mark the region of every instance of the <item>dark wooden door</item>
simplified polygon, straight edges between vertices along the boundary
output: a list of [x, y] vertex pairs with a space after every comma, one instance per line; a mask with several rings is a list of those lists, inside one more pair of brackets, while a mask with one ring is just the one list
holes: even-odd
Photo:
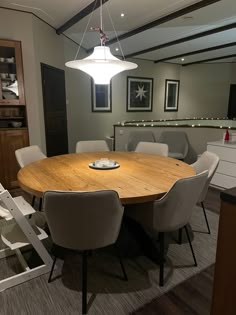
[[53, 156], [68, 153], [68, 145], [67, 122], [66, 104], [65, 83], [65, 75], [63, 70], [41, 63], [42, 82], [43, 92], [44, 112], [45, 128], [46, 144], [47, 156]]
[[231, 118], [236, 118], [236, 84], [231, 84], [230, 87], [229, 101], [228, 108], [228, 118], [233, 119]]

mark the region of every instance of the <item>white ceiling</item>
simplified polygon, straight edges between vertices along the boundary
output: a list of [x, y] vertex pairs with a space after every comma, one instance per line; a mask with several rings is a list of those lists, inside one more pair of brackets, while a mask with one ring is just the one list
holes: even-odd
[[[161, 45], [172, 41], [178, 39], [229, 24], [236, 23], [236, 0], [222, 0], [197, 10], [150, 29], [137, 34], [121, 41], [122, 48], [125, 55], [135, 54], [134, 58], [140, 58], [154, 61], [161, 59], [178, 55], [183, 55], [177, 58], [168, 60], [167, 62], [182, 63], [188, 63], [231, 55], [236, 55], [236, 45], [231, 47], [201, 53], [185, 57], [185, 61], [181, 62], [181, 57], [190, 52], [228, 43], [236, 42], [236, 28], [167, 47], [144, 53], [137, 53], [143, 50], [155, 46]], [[110, 39], [116, 37], [115, 33], [119, 35], [123, 34], [155, 20], [159, 18], [201, 1], [196, 0], [110, 0], [103, 7], [103, 19], [104, 25], [103, 30]], [[0, 0], [0, 7], [4, 7], [19, 10], [28, 11], [33, 13], [57, 29], [91, 3], [94, 0]], [[99, 8], [90, 15], [84, 18], [65, 31], [64, 34], [72, 39], [79, 44], [87, 25], [87, 30], [82, 44], [87, 50], [99, 44], [99, 33], [90, 30], [91, 27], [100, 27]], [[112, 52], [120, 56], [120, 51], [115, 51], [119, 44], [115, 43], [110, 45]], [[236, 61], [235, 57], [232, 58], [216, 60], [215, 62], [229, 62]], [[122, 19], [120, 15], [122, 13], [126, 14]], [[111, 25], [113, 23], [115, 27], [115, 31]], [[109, 13], [112, 18], [112, 22], [109, 18]]]

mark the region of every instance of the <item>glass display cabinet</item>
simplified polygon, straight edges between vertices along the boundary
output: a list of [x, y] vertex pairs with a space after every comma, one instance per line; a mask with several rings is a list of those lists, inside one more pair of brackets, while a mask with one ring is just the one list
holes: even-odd
[[17, 173], [19, 169], [15, 157], [15, 150], [22, 147], [27, 146], [29, 142], [28, 137], [28, 133], [26, 113], [26, 106], [24, 90], [23, 69], [21, 45], [20, 41], [0, 39], [0, 153], [0, 161], [1, 165], [0, 172], [0, 183], [8, 189], [17, 187]]

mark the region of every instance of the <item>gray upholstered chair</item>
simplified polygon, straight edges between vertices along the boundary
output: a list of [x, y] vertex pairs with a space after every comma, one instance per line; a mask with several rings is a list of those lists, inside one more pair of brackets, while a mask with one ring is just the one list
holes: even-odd
[[[20, 167], [22, 168], [27, 165], [38, 160], [42, 160], [42, 159], [46, 158], [46, 156], [41, 150], [38, 145], [32, 145], [30, 146], [21, 148], [16, 150], [15, 153], [16, 159]], [[41, 210], [42, 206], [42, 200], [40, 197], [39, 206], [39, 210]], [[35, 200], [35, 196], [33, 196], [32, 202], [32, 206], [34, 206]]]
[[138, 143], [136, 147], [135, 152], [140, 152], [150, 154], [155, 154], [163, 156], [168, 156], [168, 145], [163, 143], [144, 142], [142, 141]]
[[132, 206], [128, 208], [126, 214], [144, 227], [148, 232], [159, 232], [160, 248], [160, 274], [159, 282], [160, 286], [164, 286], [164, 252], [165, 232], [178, 231], [181, 227], [185, 229], [193, 257], [195, 266], [197, 266], [197, 262], [190, 239], [187, 227], [186, 225], [189, 223], [194, 207], [201, 193], [202, 189], [206, 182], [208, 174], [208, 170], [204, 172], [194, 176], [181, 179], [175, 182], [171, 188], [161, 199], [151, 202]]
[[86, 141], [78, 141], [76, 144], [76, 153], [89, 152], [95, 152], [106, 151], [110, 151], [107, 142], [104, 140], [90, 140]]
[[165, 143], [168, 145], [169, 151], [168, 156], [174, 158], [182, 160], [184, 160], [188, 153], [188, 147], [189, 147], [188, 143], [188, 139], [186, 133], [181, 131], [163, 131], [160, 136], [160, 137], [157, 142]]
[[[110, 245], [115, 244], [119, 233], [123, 214], [123, 208], [116, 191], [108, 190], [101, 190], [103, 191], [85, 192], [51, 191], [44, 192], [44, 207], [47, 221], [54, 245], [54, 251], [55, 257], [48, 281], [50, 282], [57, 257], [58, 250], [67, 249], [82, 253], [82, 313], [86, 315], [87, 309], [87, 256], [89, 251], [101, 248]], [[119, 255], [121, 265], [125, 280], [127, 280], [126, 273], [121, 259]]]
[[196, 172], [198, 174], [204, 171], [204, 170], [208, 170], [208, 177], [200, 196], [198, 200], [198, 203], [200, 203], [202, 207], [209, 235], [210, 233], [210, 229], [205, 209], [204, 204], [210, 183], [213, 176], [214, 175], [219, 163], [219, 157], [214, 153], [207, 151], [205, 151], [196, 162], [192, 164], [192, 165]]
[[129, 151], [134, 151], [137, 145], [140, 141], [149, 142], [155, 142], [155, 138], [153, 133], [154, 132], [145, 130], [146, 131], [131, 131], [129, 135], [128, 141], [126, 146], [126, 150]]

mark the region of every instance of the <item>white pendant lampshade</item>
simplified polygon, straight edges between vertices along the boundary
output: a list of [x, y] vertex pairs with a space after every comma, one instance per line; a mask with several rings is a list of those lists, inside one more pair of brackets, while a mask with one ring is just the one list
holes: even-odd
[[123, 61], [117, 58], [111, 54], [109, 47], [103, 46], [98, 46], [94, 48], [93, 53], [89, 56], [81, 60], [75, 60], [67, 62], [66, 65], [68, 67], [78, 69], [88, 74], [93, 77], [95, 84], [109, 84], [112, 77], [117, 74], [123, 71], [137, 68], [137, 64], [131, 62]]

